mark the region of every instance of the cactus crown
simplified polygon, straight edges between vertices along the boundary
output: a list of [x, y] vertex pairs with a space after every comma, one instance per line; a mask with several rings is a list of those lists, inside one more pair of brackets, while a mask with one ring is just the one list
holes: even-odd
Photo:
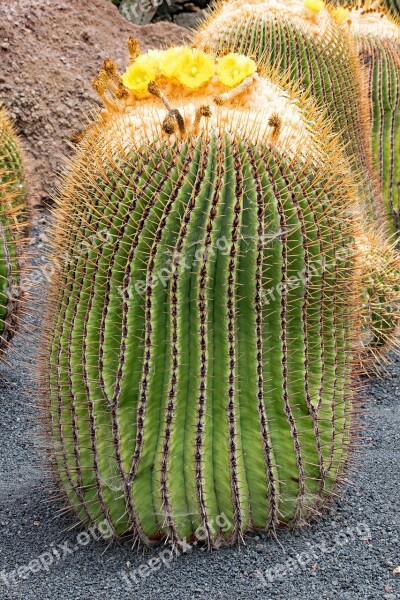
[[[276, 82], [276, 74], [268, 73], [258, 67], [252, 58], [233, 52], [225, 53], [218, 57], [210, 53], [194, 48], [181, 46], [163, 51], [151, 51], [141, 55], [137, 42], [131, 38], [128, 42], [130, 57], [129, 65], [123, 74], [119, 74], [114, 62], [107, 59], [93, 83], [106, 108], [102, 115], [102, 119], [111, 131], [113, 118], [117, 128], [126, 132], [123, 144], [128, 145], [134, 140], [136, 144], [148, 143], [155, 139], [169, 138], [170, 142], [185, 139], [189, 136], [221, 128], [236, 134], [244, 134], [255, 143], [261, 138], [289, 151], [286, 141], [290, 138], [290, 152], [299, 156], [312, 150], [317, 157], [319, 153], [319, 144], [315, 144], [313, 136], [305, 135], [310, 122], [317, 120], [323, 128], [321, 116], [308, 100], [309, 112], [306, 116], [301, 107], [303, 100], [295, 86], [280, 87]], [[329, 133], [327, 137], [330, 141], [333, 136]], [[125, 119], [122, 126], [120, 116]]]
[[234, 22], [249, 16], [265, 16], [267, 8], [271, 16], [284, 13], [286, 17], [295, 19], [300, 23], [312, 26], [317, 31], [324, 27], [329, 21], [329, 7], [321, 0], [289, 0], [283, 4], [280, 0], [249, 0], [245, 3], [240, 0], [232, 0], [226, 3], [221, 2], [216, 4], [214, 10], [201, 27], [202, 30], [222, 9], [225, 14], [232, 18]]
[[330, 10], [333, 17], [339, 24], [346, 23], [350, 25], [352, 33], [362, 35], [386, 36], [400, 39], [400, 32], [399, 28], [400, 22], [397, 17], [388, 13], [382, 5], [377, 5], [367, 9], [366, 2], [361, 6], [338, 7]]

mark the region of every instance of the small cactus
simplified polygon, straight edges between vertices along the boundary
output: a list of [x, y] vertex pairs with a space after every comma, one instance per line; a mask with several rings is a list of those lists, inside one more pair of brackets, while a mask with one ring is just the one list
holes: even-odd
[[25, 187], [21, 151], [13, 126], [4, 108], [0, 107], [0, 358], [4, 358], [5, 353], [9, 343], [14, 334], [18, 324], [18, 314], [21, 299], [20, 280], [21, 274], [22, 230], [24, 226], [25, 200]]
[[367, 98], [363, 92], [363, 83], [357, 50], [345, 29], [335, 21], [322, 0], [290, 0], [283, 2], [279, 0], [228, 0], [214, 9], [195, 37], [195, 42], [199, 47], [210, 48], [222, 54], [229, 51], [236, 51], [251, 56], [271, 69], [278, 69], [281, 74], [302, 89], [310, 91], [320, 109], [326, 111], [347, 150], [348, 157], [357, 176], [359, 187], [358, 192], [360, 205], [365, 206], [365, 212], [371, 222], [383, 222], [383, 208], [378, 185], [373, 172], [370, 142], [370, 124]]
[[131, 39], [131, 64], [122, 77], [108, 60], [94, 83], [107, 108], [82, 138], [65, 179], [57, 205], [52, 250], [59, 266], [52, 282], [42, 366], [46, 416], [54, 465], [71, 507], [86, 524], [106, 521], [115, 536], [129, 535], [143, 543], [202, 539], [210, 546], [237, 542], [248, 529], [270, 530], [283, 523], [297, 525], [318, 514], [343, 472], [351, 434], [352, 342], [357, 326], [358, 285], [354, 273], [353, 184], [335, 135], [303, 96], [260, 71], [251, 59], [232, 52], [219, 59], [198, 49], [180, 47], [142, 55]]

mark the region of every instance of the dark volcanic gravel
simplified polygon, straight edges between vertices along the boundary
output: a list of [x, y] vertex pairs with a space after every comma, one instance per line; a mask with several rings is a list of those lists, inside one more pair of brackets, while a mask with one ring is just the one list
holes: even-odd
[[[342, 499], [336, 502], [321, 521], [295, 534], [280, 530], [276, 539], [268, 539], [262, 534], [246, 537], [246, 546], [207, 553], [198, 547], [172, 558], [168, 549], [158, 549], [139, 554], [127, 543], [119, 547], [95, 540], [96, 532], [87, 535], [66, 516], [58, 516], [58, 506], [49, 499], [54, 488], [43, 470], [36, 468], [41, 459], [33, 444], [38, 431], [35, 422], [37, 396], [34, 361], [37, 318], [29, 316], [27, 330], [17, 337], [13, 352], [9, 356], [9, 365], [2, 365], [0, 390], [0, 600], [73, 600], [93, 598], [97, 600], [144, 599], [246, 599], [317, 600], [400, 599], [400, 492], [399, 488], [400, 434], [400, 359], [394, 358], [384, 379], [373, 379], [364, 384], [365, 398], [361, 423], [365, 438], [359, 443], [358, 462], [350, 474], [352, 483], [342, 490]], [[43, 220], [35, 229], [36, 272], [43, 263], [42, 250]]]

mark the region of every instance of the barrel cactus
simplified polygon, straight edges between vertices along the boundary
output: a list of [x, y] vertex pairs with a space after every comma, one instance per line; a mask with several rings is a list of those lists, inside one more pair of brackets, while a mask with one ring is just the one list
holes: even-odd
[[391, 18], [381, 9], [367, 9], [367, 2], [361, 8], [348, 10], [338, 9], [336, 17], [344, 23], [344, 27], [350, 27], [350, 32], [357, 42], [360, 57], [366, 68], [367, 86], [372, 124], [372, 148], [376, 166], [382, 183], [384, 203], [391, 227], [391, 232], [395, 232], [400, 240], [400, 27], [399, 22]]
[[83, 138], [65, 177], [55, 214], [52, 248], [58, 267], [52, 283], [43, 356], [44, 408], [54, 465], [69, 504], [84, 523], [106, 522], [115, 536], [128, 535], [145, 544], [167, 539], [174, 544], [201, 539], [210, 547], [239, 541], [247, 529], [270, 530], [283, 523], [297, 525], [316, 515], [332, 494], [342, 473], [351, 436], [352, 344], [357, 325], [354, 315], [359, 292], [354, 262], [353, 184], [336, 137], [304, 96], [257, 71], [252, 59], [232, 52], [219, 59], [196, 48], [180, 47], [140, 55], [136, 41], [130, 39], [131, 64], [121, 77], [109, 59], [93, 84], [107, 107]]
[[279, 0], [228, 0], [214, 9], [195, 37], [195, 42], [199, 47], [210, 48], [217, 52], [237, 51], [254, 57], [262, 64], [278, 69], [280, 73], [305, 90], [310, 90], [319, 107], [327, 112], [347, 149], [347, 154], [358, 177], [360, 205], [364, 206], [370, 221], [384, 222], [381, 196], [372, 165], [368, 103], [363, 90], [363, 82], [360, 63], [355, 45], [345, 29], [336, 22], [322, 0], [291, 0], [283, 2]]
[[4, 358], [7, 347], [16, 330], [18, 323], [18, 314], [21, 298], [20, 282], [25, 203], [25, 186], [23, 172], [21, 151], [18, 140], [11, 121], [4, 108], [0, 107], [0, 245], [0, 358]]

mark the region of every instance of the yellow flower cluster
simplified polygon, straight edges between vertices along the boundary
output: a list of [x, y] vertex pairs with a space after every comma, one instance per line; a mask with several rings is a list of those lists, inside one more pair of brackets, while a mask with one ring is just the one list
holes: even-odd
[[325, 4], [323, 0], [304, 0], [304, 3], [305, 7], [314, 13], [318, 13], [322, 11], [325, 7]]
[[245, 79], [255, 73], [257, 68], [256, 64], [252, 59], [236, 53], [231, 53], [218, 60], [201, 50], [184, 46], [179, 46], [163, 51], [153, 50], [139, 56], [127, 69], [122, 77], [123, 85], [141, 98], [148, 96], [148, 84], [159, 76], [163, 76], [190, 89], [198, 89], [212, 79], [216, 72], [220, 82], [229, 87], [234, 87], [238, 85]]

